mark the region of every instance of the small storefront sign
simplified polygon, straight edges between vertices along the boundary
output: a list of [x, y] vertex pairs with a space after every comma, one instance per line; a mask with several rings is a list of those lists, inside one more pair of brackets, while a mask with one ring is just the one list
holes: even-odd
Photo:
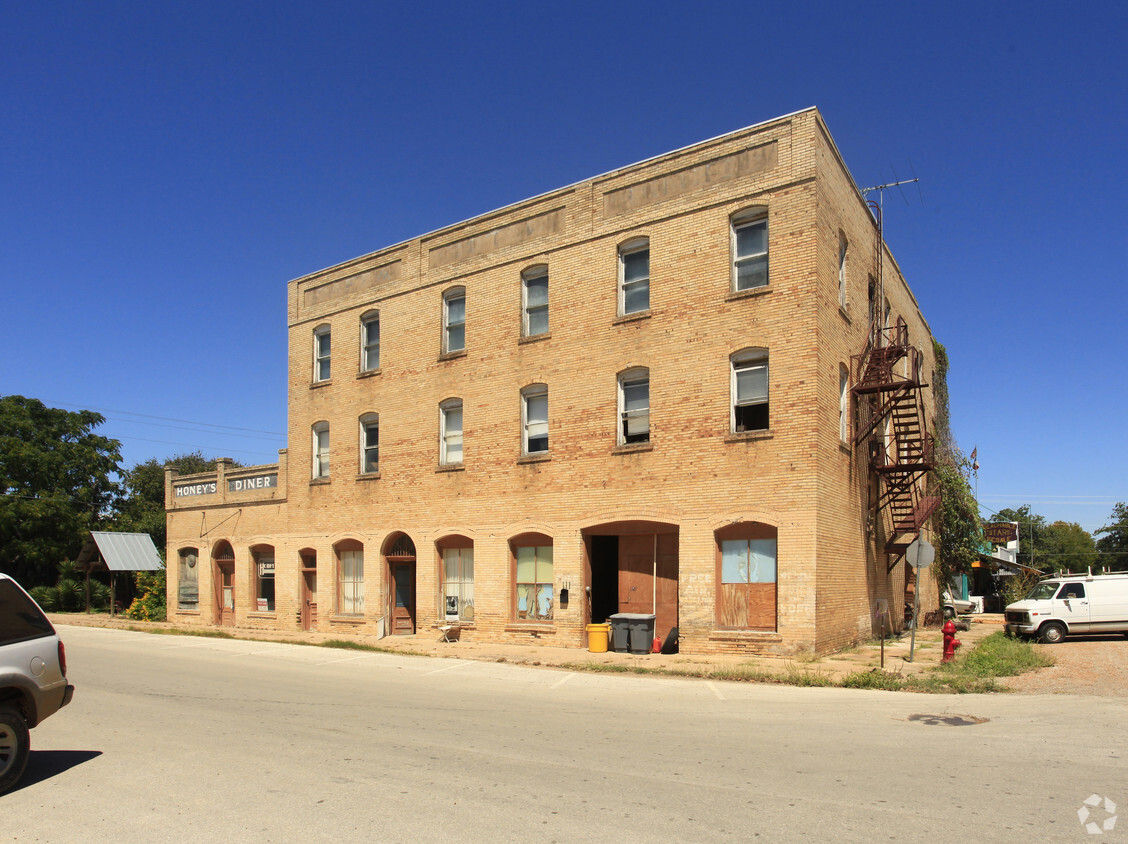
[[203, 483], [195, 484], [178, 485], [174, 487], [176, 498], [192, 496], [215, 494], [217, 490], [217, 482], [212, 481]]
[[278, 484], [277, 479], [277, 473], [267, 474], [240, 478], [228, 479], [228, 492], [239, 492], [243, 491], [276, 488]]

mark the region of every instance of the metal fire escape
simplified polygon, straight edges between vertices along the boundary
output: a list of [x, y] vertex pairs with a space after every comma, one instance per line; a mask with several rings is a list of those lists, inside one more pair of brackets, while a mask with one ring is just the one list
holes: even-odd
[[880, 327], [875, 323], [871, 330], [865, 352], [851, 357], [853, 392], [857, 406], [857, 429], [855, 445], [866, 445], [870, 470], [876, 478], [877, 495], [872, 502], [875, 529], [885, 538], [884, 549], [888, 555], [890, 571], [940, 504], [940, 496], [926, 493], [926, 475], [934, 465], [933, 442], [928, 433], [921, 391], [928, 386], [921, 381], [922, 352], [909, 343], [907, 325], [900, 317], [895, 325]]

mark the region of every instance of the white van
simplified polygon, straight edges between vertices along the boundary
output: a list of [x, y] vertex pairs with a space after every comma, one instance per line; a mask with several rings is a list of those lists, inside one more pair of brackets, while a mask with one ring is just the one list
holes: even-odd
[[1008, 605], [1005, 611], [1006, 630], [1010, 633], [1028, 636], [1037, 636], [1045, 643], [1060, 643], [1067, 634], [1117, 632], [1128, 633], [1128, 572], [1102, 575], [1075, 574], [1051, 578], [1039, 582], [1024, 600]]

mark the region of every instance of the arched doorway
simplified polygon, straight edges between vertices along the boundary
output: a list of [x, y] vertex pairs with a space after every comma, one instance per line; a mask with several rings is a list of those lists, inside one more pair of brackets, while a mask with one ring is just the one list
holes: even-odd
[[388, 631], [391, 635], [411, 635], [415, 633], [416, 610], [416, 550], [413, 542], [406, 534], [401, 533], [391, 536], [385, 546], [385, 553], [388, 587], [386, 591], [389, 606], [387, 612], [389, 620]]
[[664, 639], [671, 629], [678, 626], [679, 530], [677, 525], [646, 521], [621, 521], [592, 526], [583, 530], [586, 557], [585, 566], [586, 587], [590, 587], [589, 609], [590, 621], [599, 623], [616, 613], [655, 614], [655, 634]]
[[213, 581], [215, 588], [215, 624], [222, 626], [235, 626], [235, 557], [233, 549], [229, 542], [224, 540], [217, 543], [213, 551]]

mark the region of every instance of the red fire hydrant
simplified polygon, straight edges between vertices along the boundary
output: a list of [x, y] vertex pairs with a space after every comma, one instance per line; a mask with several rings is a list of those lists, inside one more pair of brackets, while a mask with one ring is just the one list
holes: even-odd
[[942, 627], [943, 639], [943, 651], [942, 662], [946, 663], [951, 661], [954, 658], [956, 649], [961, 646], [961, 642], [955, 638], [956, 629], [953, 621], [949, 619]]

